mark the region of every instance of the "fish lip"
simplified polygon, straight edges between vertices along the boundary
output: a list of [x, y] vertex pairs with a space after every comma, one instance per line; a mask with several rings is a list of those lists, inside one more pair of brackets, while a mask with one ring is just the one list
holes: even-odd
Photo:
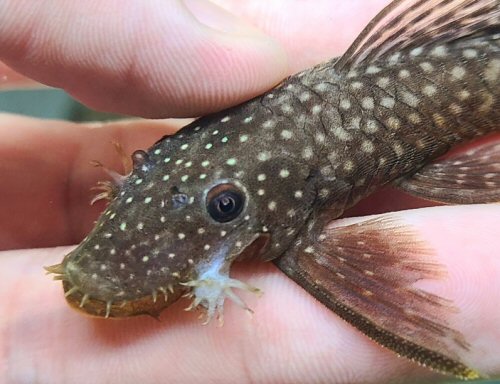
[[129, 300], [125, 299], [119, 299], [107, 301], [94, 298], [82, 291], [68, 280], [63, 280], [63, 286], [66, 300], [71, 307], [79, 312], [83, 313], [92, 317], [107, 318], [115, 318], [128, 317], [140, 315], [149, 315], [157, 318], [162, 311], [164, 309], [177, 300], [187, 290], [179, 284], [179, 288], [171, 291], [164, 290], [137, 298]]
[[161, 311], [178, 299], [187, 290], [182, 286], [177, 284], [159, 288], [154, 290], [149, 294], [131, 299], [112, 294], [108, 300], [96, 297], [94, 293], [90, 292], [78, 284], [74, 280], [74, 273], [71, 273], [71, 261], [70, 257], [74, 252], [70, 252], [60, 264], [45, 267], [46, 272], [54, 274], [54, 280], [62, 280], [65, 299], [72, 308], [91, 317], [110, 318], [128, 317], [145, 314], [158, 317]]

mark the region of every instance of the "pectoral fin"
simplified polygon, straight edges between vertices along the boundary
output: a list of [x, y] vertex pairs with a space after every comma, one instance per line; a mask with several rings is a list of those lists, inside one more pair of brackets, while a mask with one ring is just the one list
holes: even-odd
[[405, 178], [398, 181], [398, 187], [415, 196], [429, 200], [450, 204], [466, 204], [500, 202], [500, 144], [496, 142], [483, 145], [465, 152], [428, 165], [423, 168], [410, 178]]
[[444, 272], [440, 266], [432, 261], [431, 253], [412, 231], [389, 217], [385, 217], [355, 224], [325, 229], [317, 240], [308, 244], [304, 239], [299, 240], [297, 248], [276, 261], [278, 267], [321, 302], [345, 320], [378, 343], [401, 355], [433, 369], [465, 379], [479, 378], [479, 374], [460, 361], [459, 356], [467, 352], [468, 346], [461, 333], [448, 327], [446, 320], [456, 309], [445, 299], [413, 287], [414, 282], [423, 279], [435, 279], [443, 276]]

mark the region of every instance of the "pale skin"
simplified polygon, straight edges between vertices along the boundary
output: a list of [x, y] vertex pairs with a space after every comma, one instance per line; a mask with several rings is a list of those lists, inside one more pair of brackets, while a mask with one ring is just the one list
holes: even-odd
[[[190, 302], [182, 300], [163, 312], [159, 322], [146, 316], [118, 321], [87, 318], [67, 307], [60, 286], [45, 275], [41, 266], [55, 264], [87, 233], [103, 205], [89, 207], [90, 187], [104, 177], [101, 171], [88, 165], [90, 160], [98, 159], [112, 169], [120, 169], [120, 160], [109, 142], [117, 141], [128, 151], [149, 146], [162, 135], [179, 129], [183, 121], [132, 121], [98, 124], [81, 124], [37, 120], [0, 113], [0, 250], [0, 374], [1, 383], [77, 383], [81, 382], [162, 383], [216, 382], [221, 383], [363, 382], [368, 383], [446, 379], [383, 350], [325, 308], [272, 265], [254, 262], [233, 268], [233, 276], [265, 291], [263, 297], [241, 294], [255, 313], [251, 316], [232, 304], [225, 305], [225, 326], [202, 326], [196, 315], [182, 311]], [[317, 0], [313, 9], [304, 2], [219, 0], [215, 2], [240, 18], [198, 1], [101, 1], [73, 2], [55, 0], [46, 2], [0, 0], [0, 59], [11, 67], [0, 66], [1, 88], [15, 88], [30, 82], [17, 73], [46, 84], [61, 87], [94, 108], [146, 117], [180, 117], [201, 115], [243, 101], [273, 86], [287, 75], [341, 53], [386, 1]], [[482, 373], [500, 376], [500, 265], [499, 248], [500, 206], [496, 204], [471, 206], [435, 207], [412, 211], [408, 208], [433, 205], [394, 191], [382, 191], [350, 213], [360, 215], [397, 209], [400, 222], [410, 225], [435, 252], [435, 259], [446, 267], [449, 275], [441, 281], [423, 282], [419, 285], [452, 300], [460, 311], [449, 319], [451, 325], [463, 333], [472, 346], [466, 360]]]

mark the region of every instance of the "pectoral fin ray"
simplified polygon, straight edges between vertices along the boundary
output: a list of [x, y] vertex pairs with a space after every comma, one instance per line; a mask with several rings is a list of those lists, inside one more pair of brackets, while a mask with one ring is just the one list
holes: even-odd
[[470, 204], [500, 202], [500, 142], [482, 145], [470, 150], [425, 166], [410, 178], [403, 178], [398, 183], [399, 188], [412, 195], [428, 200], [449, 204]]
[[279, 268], [321, 302], [345, 320], [378, 343], [399, 354], [438, 371], [448, 373], [464, 379], [478, 378], [479, 374], [461, 361], [459, 356], [465, 355], [469, 347], [462, 334], [448, 326], [447, 319], [457, 310], [449, 300], [416, 288], [412, 285], [420, 279], [439, 279], [445, 275], [443, 268], [432, 260], [432, 252], [410, 229], [387, 216], [354, 224], [324, 229], [320, 237], [304, 248], [305, 238], [295, 251], [286, 254], [276, 261]]

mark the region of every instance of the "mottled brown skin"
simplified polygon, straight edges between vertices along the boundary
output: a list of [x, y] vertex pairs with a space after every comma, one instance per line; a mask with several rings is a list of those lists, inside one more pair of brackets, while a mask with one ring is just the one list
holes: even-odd
[[[57, 266], [48, 268], [62, 279], [69, 304], [95, 316], [120, 317], [147, 313], [155, 316], [183, 293], [190, 292], [194, 298], [193, 307], [206, 306], [209, 319], [221, 312], [226, 297], [245, 307], [230, 288], [255, 289], [228, 277], [231, 264], [245, 251], [266, 260], [275, 260], [278, 267], [336, 313], [382, 345], [426, 366], [464, 378], [476, 378], [477, 373], [458, 360], [467, 345], [459, 333], [446, 327], [447, 302], [410, 287], [418, 279], [439, 277], [438, 268], [428, 261], [428, 253], [415, 246], [419, 241], [393, 223], [378, 222], [334, 231], [325, 230], [326, 225], [371, 192], [393, 181], [411, 192], [412, 178], [426, 172], [426, 165], [460, 143], [499, 130], [500, 112], [500, 35], [498, 2], [490, 0], [416, 1], [405, 0], [392, 2], [367, 28], [344, 56], [292, 76], [268, 93], [233, 108], [197, 120], [172, 136], [164, 137], [147, 151], [133, 153], [133, 171], [112, 190], [111, 202], [88, 237]], [[209, 210], [214, 194], [234, 192], [241, 197], [241, 212], [226, 222], [217, 221]], [[483, 160], [480, 175], [475, 174], [475, 189], [487, 189], [490, 201], [498, 201], [500, 185], [498, 168]], [[459, 197], [441, 191], [439, 177], [430, 183], [428, 196], [439, 201], [460, 202]], [[468, 159], [474, 168], [477, 159], [471, 154]], [[495, 175], [478, 182], [485, 173]], [[459, 171], [468, 175], [469, 168]]]

